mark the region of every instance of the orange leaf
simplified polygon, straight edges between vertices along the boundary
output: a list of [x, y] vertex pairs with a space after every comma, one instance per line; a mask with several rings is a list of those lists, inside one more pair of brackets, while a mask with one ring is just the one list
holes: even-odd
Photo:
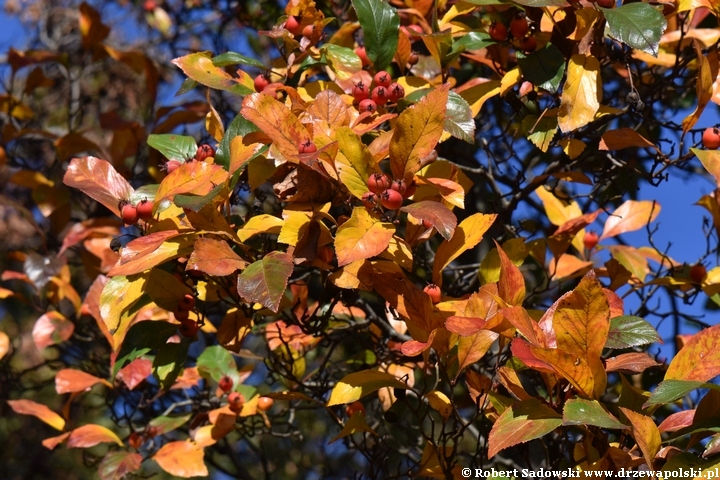
[[58, 445], [63, 442], [70, 436], [71, 432], [67, 432], [57, 436], [47, 438], [42, 441], [42, 445], [48, 449], [53, 450]]
[[348, 107], [337, 93], [330, 89], [321, 91], [315, 98], [315, 102], [307, 109], [307, 112], [315, 117], [324, 121], [334, 128], [347, 125], [350, 119]]
[[10, 340], [8, 336], [5, 332], [0, 332], [0, 359], [1, 359], [9, 352], [10, 348]]
[[500, 312], [503, 316], [509, 322], [531, 343], [536, 346], [545, 346], [544, 334], [537, 322], [532, 319], [524, 308], [520, 306], [513, 306], [511, 307], [503, 308]]
[[124, 367], [118, 372], [116, 377], [125, 383], [129, 390], [132, 390], [148, 377], [152, 372], [152, 361], [144, 358], [137, 358]]
[[245, 144], [242, 137], [238, 135], [230, 141], [230, 164], [228, 170], [229, 174], [231, 175], [244, 166], [254, 157], [262, 145], [258, 143]]
[[640, 352], [632, 352], [619, 355], [616, 357], [608, 358], [606, 361], [606, 371], [608, 372], [619, 371], [623, 373], [636, 374], [641, 373], [648, 368], [662, 366], [651, 357], [651, 356], [646, 353]]
[[601, 239], [609, 238], [620, 234], [637, 230], [644, 227], [655, 219], [660, 212], [661, 208], [660, 205], [653, 201], [641, 201], [627, 200], [621, 206], [616, 209], [606, 221]]
[[706, 382], [720, 374], [720, 350], [717, 346], [720, 335], [720, 325], [715, 325], [697, 333], [684, 345], [673, 359], [667, 369], [664, 380], [682, 380]]
[[488, 440], [488, 457], [492, 458], [503, 449], [541, 437], [563, 424], [562, 416], [535, 398], [531, 398], [516, 403], [506, 409], [495, 422], [491, 430]]
[[590, 261], [583, 261], [573, 255], [563, 253], [557, 261], [552, 277], [552, 280], [557, 281], [578, 275], [584, 274], [594, 264]]
[[103, 205], [115, 214], [120, 215], [118, 207], [119, 201], [128, 198], [134, 191], [125, 178], [121, 176], [109, 162], [95, 157], [76, 158], [71, 161], [63, 178], [65, 185], [80, 190]]
[[36, 417], [54, 428], [61, 431], [65, 425], [65, 420], [59, 415], [51, 410], [45, 405], [34, 402], [34, 401], [22, 399], [23, 400], [8, 400], [8, 404], [16, 413], [24, 415], [32, 415]]
[[718, 75], [718, 53], [716, 47], [711, 48], [708, 53], [707, 57], [702, 54], [702, 44], [697, 40], [693, 38], [693, 42], [699, 63], [696, 85], [696, 94], [698, 102], [695, 110], [683, 120], [682, 124], [683, 128], [683, 134], [687, 133], [697, 122], [700, 118], [705, 108], [713, 96], [713, 88], [715, 80]]
[[195, 476], [208, 476], [209, 472], [204, 462], [204, 450], [200, 447], [192, 443], [185, 441], [174, 441], [166, 444], [152, 457], [163, 470], [172, 475], [183, 478], [187, 478]]
[[488, 323], [487, 319], [475, 317], [453, 315], [446, 319], [445, 324], [446, 329], [451, 332], [461, 336], [469, 336], [475, 334], [484, 328]]
[[56, 373], [55, 382], [57, 394], [79, 392], [92, 389], [90, 388], [98, 383], [102, 383], [112, 389], [112, 385], [108, 381], [79, 370], [71, 369], [63, 369]]
[[409, 182], [417, 171], [422, 167], [421, 159], [432, 152], [442, 136], [445, 117], [449, 85], [442, 85], [431, 92], [415, 105], [403, 111], [396, 121], [393, 135], [389, 146], [390, 162], [393, 175], [396, 179], [403, 179]]
[[99, 12], [88, 4], [84, 2], [79, 6], [80, 14], [79, 23], [82, 39], [83, 48], [90, 49], [104, 40], [110, 32], [110, 28], [102, 22]]
[[499, 336], [499, 334], [489, 330], [482, 330], [470, 336], [461, 336], [458, 342], [458, 351], [457, 353], [459, 366], [455, 379], [459, 375], [464, 368], [480, 360], [487, 352], [493, 343]]
[[255, 93], [244, 98], [241, 115], [253, 123], [272, 140], [274, 147], [288, 160], [296, 164], [300, 146], [312, 140], [306, 128], [290, 110], [289, 108], [271, 96], [266, 94]]
[[522, 305], [526, 291], [524, 278], [520, 270], [511, 260], [496, 240], [495, 243], [500, 260], [500, 275], [498, 283], [498, 293], [501, 299], [507, 302], [507, 304], [512, 306], [517, 305]]
[[250, 84], [251, 80], [248, 74], [238, 70], [239, 78], [233, 78], [223, 69], [214, 65], [209, 52], [198, 52], [174, 59], [172, 63], [179, 67], [188, 77], [204, 85], [214, 89], [223, 90], [239, 95], [246, 95], [252, 93], [254, 90]]
[[105, 427], [94, 424], [89, 424], [80, 427], [72, 431], [68, 440], [68, 448], [88, 448], [103, 443], [115, 443], [123, 447], [123, 443], [115, 433]]
[[200, 271], [213, 276], [226, 276], [231, 274], [237, 270], [241, 270], [246, 267], [248, 263], [240, 258], [231, 248], [229, 244], [225, 241], [202, 237], [198, 239], [195, 243], [193, 252], [187, 262], [186, 269]]
[[438, 248], [435, 255], [433, 270], [433, 282], [438, 285], [442, 285], [442, 277], [441, 272], [446, 267], [455, 259], [467, 250], [476, 246], [482, 239], [484, 234], [490, 227], [496, 218], [497, 214], [485, 214], [477, 213], [465, 219], [458, 225], [452, 238], [443, 242]]
[[123, 249], [120, 261], [108, 272], [108, 276], [131, 275], [143, 272], [171, 259], [190, 254], [193, 250], [194, 236], [182, 236], [178, 238], [172, 238], [178, 235], [178, 231], [157, 232], [134, 240], [128, 244]]
[[68, 320], [59, 312], [55, 311], [51, 311], [41, 316], [35, 323], [32, 333], [34, 343], [38, 349], [43, 349], [49, 346], [61, 343], [69, 339], [72, 335], [74, 331], [74, 324]]
[[155, 204], [158, 205], [163, 199], [172, 199], [175, 195], [184, 194], [205, 195], [211, 192], [216, 186], [225, 182], [228, 176], [228, 172], [223, 169], [220, 165], [194, 161], [182, 164], [174, 171], [165, 177], [158, 188], [155, 198]]
[[351, 218], [338, 228], [335, 240], [335, 247], [339, 266], [347, 265], [355, 261], [370, 258], [380, 254], [387, 248], [396, 229], [392, 223], [384, 222], [374, 217], [363, 207], [354, 207]]
[[659, 451], [661, 446], [661, 438], [659, 430], [651, 418], [623, 407], [619, 408], [632, 424], [633, 435], [642, 452], [648, 466], [652, 468], [655, 457]]
[[617, 150], [634, 147], [645, 148], [657, 148], [654, 144], [634, 130], [626, 127], [608, 131], [602, 136], [599, 146], [599, 150]]

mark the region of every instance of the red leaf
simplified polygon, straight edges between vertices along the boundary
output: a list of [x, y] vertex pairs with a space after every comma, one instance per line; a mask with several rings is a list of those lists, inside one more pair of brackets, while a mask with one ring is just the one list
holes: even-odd
[[454, 234], [457, 223], [457, 219], [453, 212], [441, 203], [433, 201], [420, 201], [401, 208], [401, 210], [420, 220], [425, 220], [431, 223], [445, 239], [449, 241]]
[[437, 332], [437, 329], [431, 332], [428, 338], [427, 342], [423, 342], [412, 340], [402, 343], [401, 350], [403, 354], [409, 357], [413, 357], [418, 355], [430, 348], [435, 337]]
[[80, 427], [72, 431], [68, 440], [68, 448], [88, 448], [103, 443], [115, 443], [123, 447], [123, 442], [119, 439], [115, 433], [105, 427], [94, 424], [89, 424]]
[[445, 322], [445, 327], [451, 332], [463, 336], [470, 336], [482, 330], [488, 322], [483, 318], [460, 316], [450, 316]]
[[674, 432], [689, 426], [692, 425], [696, 411], [694, 408], [689, 410], [685, 410], [671, 414], [658, 426], [659, 433]]
[[152, 372], [152, 361], [144, 358], [137, 358], [124, 367], [118, 372], [117, 377], [118, 378], [125, 383], [129, 390], [132, 390], [145, 380]]
[[142, 458], [140, 454], [132, 452], [122, 451], [112, 451], [107, 453], [99, 465], [98, 472], [101, 480], [120, 480], [126, 475], [140, 469]]
[[518, 267], [511, 261], [500, 245], [495, 241], [500, 261], [500, 275], [498, 283], [498, 293], [501, 299], [505, 300], [510, 306], [521, 305], [524, 299], [526, 293], [524, 278]]
[[35, 345], [39, 349], [43, 349], [51, 345], [62, 343], [70, 338], [74, 331], [74, 324], [68, 320], [60, 313], [56, 311], [51, 311], [41, 316], [35, 323], [32, 334]]
[[109, 162], [95, 157], [76, 158], [71, 161], [62, 181], [70, 187], [78, 189], [97, 201], [119, 216], [118, 204], [120, 200], [126, 199], [135, 191], [126, 179], [119, 174]]
[[58, 394], [78, 392], [89, 390], [97, 383], [103, 383], [112, 389], [112, 385], [107, 381], [82, 371], [73, 369], [61, 369], [56, 375], [55, 380], [56, 390]]

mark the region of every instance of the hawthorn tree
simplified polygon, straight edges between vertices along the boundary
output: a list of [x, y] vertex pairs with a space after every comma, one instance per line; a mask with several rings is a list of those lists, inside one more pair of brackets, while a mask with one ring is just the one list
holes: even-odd
[[[604, 473], [629, 470], [715, 469], [720, 461], [716, 375], [720, 374], [719, 328], [696, 313], [720, 306], [720, 269], [717, 264], [720, 212], [716, 192], [697, 198], [709, 214], [704, 225], [687, 225], [707, 246], [686, 263], [654, 239], [663, 200], [638, 200], [637, 194], [676, 176], [706, 176], [720, 183], [720, 133], [702, 113], [720, 103], [718, 6], [710, 0], [607, 1], [545, 0], [392, 1], [186, 2], [146, 0], [141, 6], [126, 2], [8, 2], [5, 10], [25, 23], [31, 47], [9, 49], [3, 69], [1, 170], [3, 226], [0, 347], [3, 465], [21, 478], [144, 477], [162, 472], [177, 477], [207, 476], [218, 471], [235, 478], [405, 477], [462, 478], [467, 470], [496, 468], [509, 478], [522, 468]], [[647, 353], [662, 338], [655, 327], [671, 324], [669, 359]]]

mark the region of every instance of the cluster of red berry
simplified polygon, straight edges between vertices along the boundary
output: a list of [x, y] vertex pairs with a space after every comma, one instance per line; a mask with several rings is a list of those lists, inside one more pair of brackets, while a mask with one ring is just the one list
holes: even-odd
[[[209, 158], [214, 158], [216, 152], [215, 148], [210, 145], [206, 144], [202, 144], [197, 147], [196, 155], [188, 161], [195, 161], [202, 162]], [[169, 159], [165, 164], [163, 168], [169, 174], [179, 168], [182, 163], [178, 160], [174, 159]]]
[[199, 330], [199, 326], [197, 322], [189, 318], [189, 313], [195, 306], [195, 297], [190, 294], [186, 294], [180, 299], [179, 299], [177, 307], [174, 312], [175, 319], [181, 322], [179, 329], [179, 331], [184, 337], [191, 338], [195, 336]]
[[720, 129], [716, 127], [709, 127], [703, 132], [702, 139], [702, 143], [705, 148], [710, 149], [716, 149], [720, 148]]
[[129, 200], [121, 200], [118, 206], [119, 210], [120, 210], [122, 219], [125, 225], [132, 225], [137, 224], [138, 220], [142, 220], [146, 222], [152, 219], [153, 216], [154, 202], [144, 199], [134, 206]]
[[374, 113], [379, 106], [384, 106], [389, 103], [394, 104], [405, 96], [404, 86], [392, 81], [391, 75], [385, 71], [380, 71], [375, 74], [372, 82], [371, 89], [361, 81], [353, 87], [352, 94], [360, 112], [365, 112]]
[[297, 16], [289, 16], [284, 25], [284, 28], [289, 31], [292, 35], [296, 37], [301, 35], [309, 39], [312, 38], [315, 33], [315, 25], [311, 23], [303, 26], [302, 22], [302, 18], [298, 18]]
[[495, 22], [491, 25], [488, 32], [491, 39], [500, 42], [506, 42], [508, 39], [508, 33], [510, 33], [514, 39], [513, 44], [526, 53], [531, 53], [535, 51], [537, 47], [537, 41], [530, 33], [530, 26], [524, 14], [520, 13], [514, 16], [510, 23], [509, 29], [504, 23]]
[[404, 199], [408, 198], [414, 194], [416, 190], [416, 184], [407, 185], [403, 180], [397, 180], [391, 181], [387, 175], [380, 173], [375, 173], [368, 178], [367, 186], [370, 191], [364, 194], [361, 199], [364, 206], [370, 210], [375, 209], [380, 204], [388, 210], [398, 210], [402, 205]]

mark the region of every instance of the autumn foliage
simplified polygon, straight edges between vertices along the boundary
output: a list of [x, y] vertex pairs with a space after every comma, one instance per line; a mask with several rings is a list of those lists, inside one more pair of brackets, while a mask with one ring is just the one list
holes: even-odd
[[[197, 2], [89, 3], [67, 6], [60, 25], [66, 44], [41, 35], [44, 48], [10, 49], [3, 74], [0, 213], [6, 230], [1, 277], [0, 374], [3, 415], [36, 431], [42, 421], [50, 428], [20, 440], [18, 423], [0, 427], [0, 435], [54, 451], [11, 463], [16, 474], [29, 476], [56, 455], [70, 465], [83, 461], [105, 480], [164, 473], [183, 478], [222, 472], [235, 478], [346, 478], [358, 473], [371, 478], [463, 478], [463, 468], [595, 471], [713, 469], [720, 463], [718, 423], [719, 327], [696, 312], [720, 306], [720, 267], [716, 267], [720, 214], [717, 190], [696, 199], [709, 216], [705, 224], [687, 226], [707, 249], [687, 254], [656, 243], [664, 200], [637, 196], [675, 175], [705, 176], [720, 185], [720, 136], [709, 118], [720, 102], [718, 5], [705, 0], [600, 2], [553, 0], [474, 0], [451, 2], [361, 0], [324, 2], [292, 0], [286, 4], [243, 2], [233, 10]], [[249, 36], [241, 52], [217, 49], [233, 30]], [[129, 46], [111, 32], [155, 40], [161, 48]], [[119, 8], [140, 23], [131, 28], [110, 18]], [[25, 20], [44, 28], [42, 1], [38, 3]]]

